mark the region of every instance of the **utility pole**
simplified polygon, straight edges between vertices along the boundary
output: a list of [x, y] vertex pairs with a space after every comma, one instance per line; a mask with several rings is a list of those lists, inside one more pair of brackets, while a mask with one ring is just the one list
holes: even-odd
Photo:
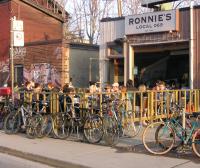
[[117, 0], [118, 12], [118, 16], [121, 17], [122, 17], [122, 1], [121, 0]]
[[14, 54], [14, 44], [13, 29], [13, 21], [17, 18], [13, 17], [11, 18], [11, 22], [10, 37], [10, 66], [11, 82], [11, 87], [12, 101], [14, 104], [14, 62], [13, 58]]
[[23, 47], [24, 45], [24, 38], [23, 25], [23, 21], [19, 20], [18, 19], [17, 21], [15, 16], [11, 18], [10, 31], [10, 68], [11, 82], [11, 86], [12, 92], [11, 90], [12, 98], [12, 102], [14, 102], [14, 47]]

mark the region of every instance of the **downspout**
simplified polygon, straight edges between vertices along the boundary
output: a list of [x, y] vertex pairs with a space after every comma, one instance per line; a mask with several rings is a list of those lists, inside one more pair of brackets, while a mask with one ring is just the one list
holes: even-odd
[[194, 1], [190, 0], [190, 50], [189, 65], [189, 78], [190, 82], [189, 80], [190, 84], [189, 82], [190, 89], [193, 89], [193, 85], [195, 84], [193, 82], [194, 78], [194, 73], [193, 75], [194, 71], [193, 70], [194, 66], [193, 68], [194, 58], [194, 22], [193, 18], [194, 20], [193, 12], [194, 8], [193, 10], [193, 2]]

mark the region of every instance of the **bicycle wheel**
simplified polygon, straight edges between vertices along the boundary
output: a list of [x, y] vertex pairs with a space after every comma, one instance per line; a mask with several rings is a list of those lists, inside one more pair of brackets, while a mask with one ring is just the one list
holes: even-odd
[[197, 130], [196, 130], [193, 136], [192, 141], [192, 148], [195, 154], [199, 157], [200, 157], [200, 129], [199, 129]]
[[0, 129], [3, 129], [4, 127], [4, 125], [5, 119], [10, 112], [10, 110], [9, 112], [7, 108], [5, 108], [5, 106], [1, 107], [0, 108]]
[[6, 118], [5, 117], [4, 126], [5, 133], [10, 134], [14, 134], [18, 132], [20, 128], [21, 124], [21, 116], [19, 112], [19, 111], [16, 113], [12, 113], [8, 114]]
[[103, 136], [103, 122], [102, 118], [98, 115], [92, 115], [88, 117], [87, 117], [84, 123], [84, 135], [86, 139], [89, 143], [96, 143], [100, 142]]
[[28, 138], [33, 139], [37, 137], [37, 135], [35, 127], [32, 123], [29, 127], [28, 125], [26, 129], [26, 134]]
[[34, 125], [33, 126], [35, 131], [36, 137], [40, 138], [44, 138], [42, 137], [46, 136], [46, 131], [45, 133], [46, 129], [45, 130], [46, 126], [45, 128], [46, 125], [44, 123], [44, 119], [42, 115], [41, 114], [37, 114], [33, 116], [32, 117], [34, 121]]
[[141, 122], [139, 121], [134, 121], [133, 116], [133, 112], [131, 111], [127, 111], [126, 114], [125, 123], [124, 121], [123, 128], [123, 133], [125, 136], [134, 137], [138, 135], [142, 126]]
[[170, 126], [163, 122], [156, 122], [147, 126], [143, 133], [143, 143], [145, 147], [150, 153], [160, 155], [164, 154], [168, 152], [172, 149], [175, 142], [175, 134], [173, 130], [172, 130]]
[[37, 114], [33, 116], [27, 118], [26, 131], [26, 133], [28, 138], [33, 139], [37, 137], [39, 137], [43, 134], [41, 133], [42, 131], [42, 125], [43, 121], [42, 120], [42, 116], [39, 114]]
[[103, 119], [103, 125], [104, 135], [104, 139], [106, 144], [112, 146], [116, 145], [119, 139], [119, 126], [118, 122], [115, 118], [114, 116], [106, 115], [105, 115]]
[[53, 119], [53, 124], [52, 126], [54, 135], [58, 138], [60, 139], [64, 139], [68, 138], [71, 134], [73, 130], [73, 119], [72, 121], [71, 117], [67, 116], [64, 115], [66, 114], [59, 113], [57, 115], [56, 113], [56, 117], [55, 115]]
[[53, 120], [50, 114], [48, 115], [43, 115], [42, 118], [43, 121], [41, 125], [41, 130], [39, 134], [38, 133], [39, 136], [37, 137], [41, 138], [45, 136], [48, 136], [52, 131]]

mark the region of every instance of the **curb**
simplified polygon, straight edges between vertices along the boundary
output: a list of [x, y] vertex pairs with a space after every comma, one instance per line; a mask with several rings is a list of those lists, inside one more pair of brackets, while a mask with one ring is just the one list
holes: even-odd
[[61, 168], [89, 168], [89, 167], [77, 164], [71, 163], [72, 162], [67, 162], [56, 159], [54, 159], [43, 156], [30, 153], [24, 152], [17, 150], [2, 146], [0, 146], [0, 153], [3, 153], [14, 156], [28, 160], [41, 163], [44, 164], [54, 167]]

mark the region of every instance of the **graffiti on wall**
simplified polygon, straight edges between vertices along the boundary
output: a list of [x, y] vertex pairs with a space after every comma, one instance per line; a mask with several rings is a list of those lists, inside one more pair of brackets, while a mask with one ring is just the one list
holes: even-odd
[[7, 83], [8, 83], [9, 77], [9, 59], [4, 59], [6, 60], [1, 60], [0, 63], [0, 86], [2, 86]]
[[56, 58], [57, 59], [61, 59], [62, 57], [62, 47], [56, 47], [56, 49], [54, 50], [54, 54]]
[[26, 81], [30, 81], [31, 80], [37, 83], [43, 84], [47, 84], [47, 83], [51, 82], [57, 86], [61, 86], [61, 78], [60, 80], [61, 75], [60, 74], [55, 67], [47, 63], [39, 63], [37, 64], [32, 64], [30, 69], [28, 72], [28, 70], [24, 68], [24, 77]]
[[15, 47], [14, 50], [14, 59], [22, 59], [26, 56], [26, 52], [27, 52], [25, 47]]

